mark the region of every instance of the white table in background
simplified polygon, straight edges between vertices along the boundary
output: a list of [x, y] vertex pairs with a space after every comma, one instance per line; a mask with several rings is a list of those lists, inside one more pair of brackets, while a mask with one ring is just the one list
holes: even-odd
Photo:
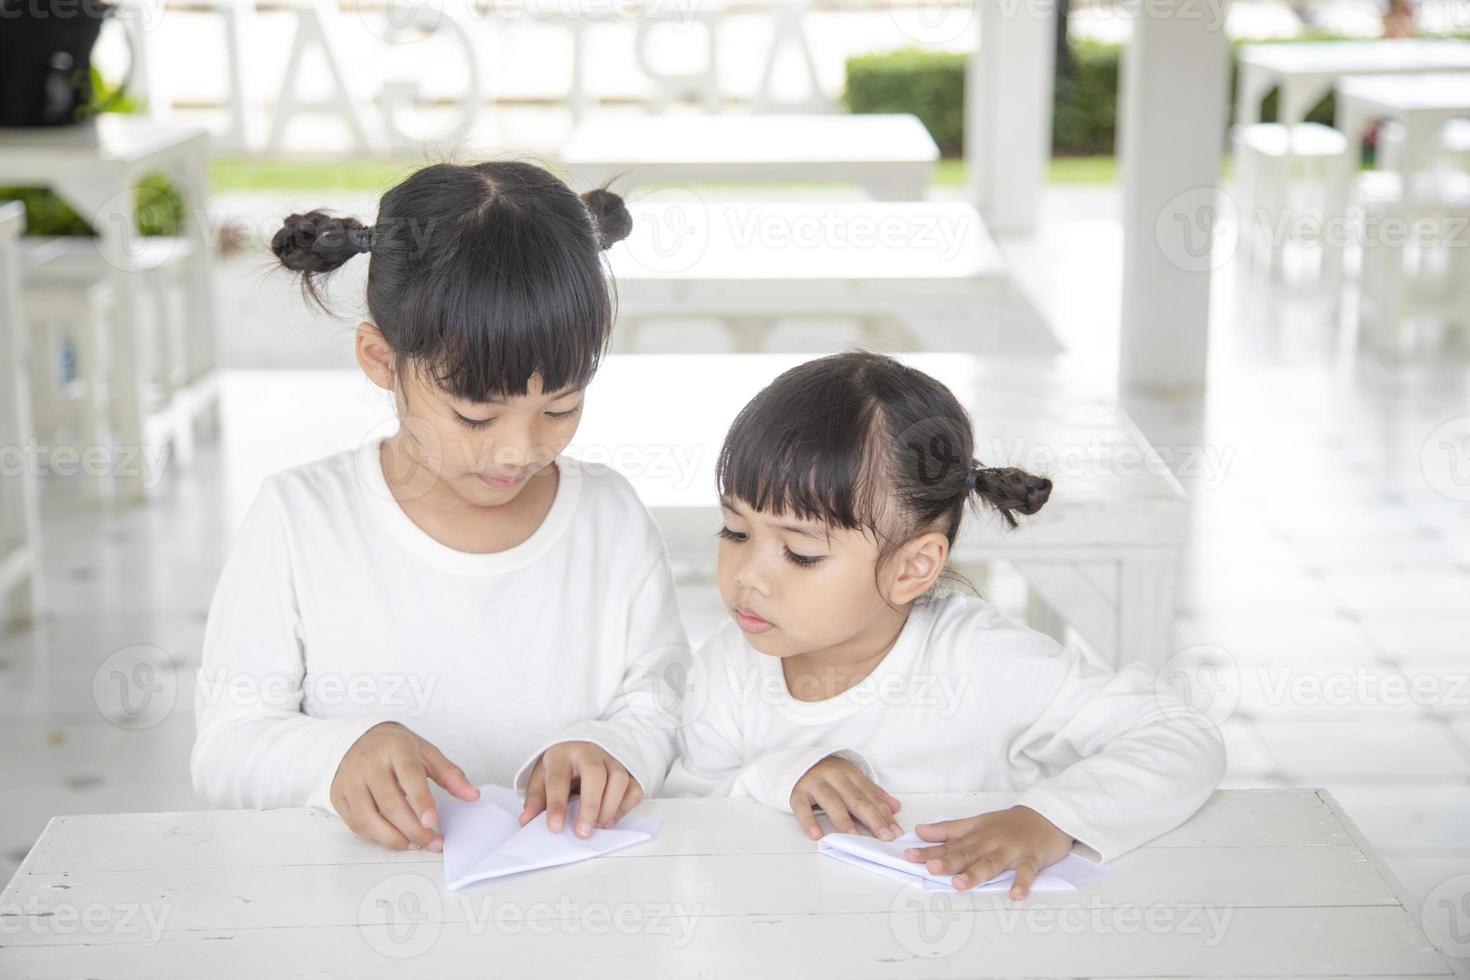
[[26, 211], [20, 202], [0, 202], [0, 372], [0, 452], [6, 455], [0, 459], [0, 633], [7, 619], [29, 619], [38, 614], [42, 604], [40, 576], [40, 526], [35, 482], [34, 435], [30, 419], [29, 374], [23, 355], [28, 345], [20, 295], [20, 263], [18, 243], [26, 225]]
[[[984, 510], [968, 515], [954, 554], [959, 564], [1004, 560], [1025, 576], [1033, 595], [1033, 624], [1055, 634], [1059, 627], [1049, 614], [1072, 626], [1106, 658], [1119, 663], [1139, 660], [1157, 667], [1170, 657], [1178, 560], [1188, 532], [1187, 496], [1130, 420], [1106, 394], [1092, 394], [1078, 372], [1047, 358], [979, 357], [961, 354], [904, 354], [899, 358], [947, 384], [970, 413], [976, 430], [976, 455], [986, 465], [1020, 465], [1054, 480], [1054, 491], [1044, 510], [1013, 531]], [[660, 524], [677, 571], [712, 576], [720, 514], [714, 476], [720, 446], [733, 419], [750, 398], [782, 372], [818, 354], [685, 355], [634, 354], [609, 357], [588, 391], [595, 408], [587, 413], [568, 452], [574, 457], [609, 463], [628, 477]]]
[[919, 118], [908, 114], [830, 114], [708, 115], [595, 115], [579, 123], [560, 151], [559, 159], [579, 191], [617, 177], [611, 188], [623, 194], [640, 183], [701, 181], [859, 183], [877, 200], [921, 200], [926, 196], [931, 175], [939, 157], [937, 146]]
[[[113, 402], [116, 441], [127, 451], [157, 444], [160, 428], [172, 427], [172, 418], [163, 426], [152, 424], [142, 384], [135, 276], [130, 274], [130, 256], [135, 255], [136, 184], [145, 175], [162, 172], [175, 179], [186, 206], [181, 236], [193, 240], [187, 299], [194, 362], [193, 385], [182, 393], [190, 412], [208, 412], [216, 396], [214, 358], [216, 324], [210, 268], [213, 245], [208, 239], [208, 132], [202, 127], [159, 123], [140, 117], [107, 113], [88, 125], [51, 129], [0, 129], [0, 184], [50, 187], [95, 229], [102, 256], [112, 268], [117, 300]], [[119, 483], [133, 496], [142, 494], [146, 468], [137, 458], [119, 474]]]
[[[679, 189], [628, 202], [635, 226], [631, 236], [608, 252], [618, 291], [618, 321], [613, 343], [619, 352], [638, 352], [638, 333], [646, 319], [716, 317], [731, 331], [737, 353], [761, 352], [778, 319], [848, 317], [862, 322], [865, 342], [883, 349], [993, 351], [1051, 353], [1060, 349], [1043, 320], [1013, 279], [1008, 264], [973, 205], [961, 202], [721, 200]], [[926, 322], [946, 332], [939, 339], [925, 337]]]
[[1385, 76], [1344, 77], [1337, 82], [1336, 125], [1347, 137], [1349, 148], [1360, 145], [1372, 121], [1391, 118], [1404, 128], [1403, 148], [1399, 167], [1406, 195], [1423, 186], [1414, 177], [1430, 168], [1434, 139], [1451, 119], [1470, 118], [1470, 70], [1463, 71]]
[[[879, 978], [1014, 976], [1293, 977], [1451, 977], [1461, 968], [1434, 947], [1410, 898], [1326, 791], [1299, 789], [1220, 791], [1186, 824], [1118, 860], [1115, 875], [1075, 893], [1035, 893], [1020, 907], [999, 895], [928, 893], [820, 855], [790, 816], [745, 799], [650, 800], [634, 814], [662, 821], [653, 841], [597, 859], [447, 892], [438, 854], [390, 851], [353, 836], [333, 814], [303, 808], [53, 817], [0, 898], [0, 975], [33, 978], [163, 978], [576, 976], [590, 972], [602, 980], [672, 977]], [[1004, 793], [902, 797], [902, 824], [1000, 809], [1013, 801]]]
[[1251, 44], [1239, 50], [1236, 124], [1247, 125], [1261, 121], [1261, 101], [1273, 86], [1280, 86], [1277, 121], [1290, 126], [1304, 121], [1308, 112], [1331, 91], [1337, 79], [1347, 75], [1379, 75], [1461, 70], [1470, 70], [1470, 42], [1459, 40], [1417, 39]]

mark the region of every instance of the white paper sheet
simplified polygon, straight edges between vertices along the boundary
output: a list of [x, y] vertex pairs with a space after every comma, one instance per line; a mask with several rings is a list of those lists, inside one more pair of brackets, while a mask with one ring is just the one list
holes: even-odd
[[[911, 832], [888, 843], [867, 835], [829, 833], [818, 842], [819, 852], [868, 871], [933, 891], [957, 891], [951, 884], [953, 876], [933, 874], [921, 863], [910, 861], [903, 854], [908, 847], [927, 847], [935, 845]], [[1071, 891], [1109, 876], [1117, 870], [1113, 866], [1094, 863], [1075, 853], [1070, 853], [1059, 861], [1041, 870], [1032, 887], [1032, 892]], [[1015, 875], [1014, 870], [1007, 870], [968, 891], [1008, 893]]]
[[439, 829], [444, 839], [443, 860], [446, 885], [451, 891], [478, 881], [586, 860], [650, 840], [659, 830], [658, 820], [622, 819], [613, 829], [595, 829], [586, 840], [577, 837], [573, 830], [581, 798], [571, 799], [562, 833], [550, 832], [544, 811], [524, 827], [518, 825], [523, 806], [514, 790], [498, 785], [483, 785], [479, 799], [468, 803], [450, 797], [439, 802]]

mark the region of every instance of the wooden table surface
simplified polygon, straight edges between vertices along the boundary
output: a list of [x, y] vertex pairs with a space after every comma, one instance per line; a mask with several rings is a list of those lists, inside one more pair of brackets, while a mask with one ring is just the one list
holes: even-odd
[[[107, 977], [452, 976], [740, 977], [1099, 976], [1454, 976], [1464, 965], [1441, 954], [1426, 937], [1418, 912], [1327, 792], [1302, 789], [1220, 791], [1187, 824], [1118, 860], [1118, 874], [1081, 892], [1035, 894], [1021, 907], [1000, 896], [927, 893], [819, 855], [790, 817], [747, 800], [651, 800], [636, 813], [663, 821], [654, 841], [602, 858], [447, 893], [438, 854], [388, 851], [350, 835], [335, 816], [314, 808], [54, 817], [0, 898], [0, 977]], [[1007, 793], [903, 797], [902, 823], [994, 809], [1011, 802]]]

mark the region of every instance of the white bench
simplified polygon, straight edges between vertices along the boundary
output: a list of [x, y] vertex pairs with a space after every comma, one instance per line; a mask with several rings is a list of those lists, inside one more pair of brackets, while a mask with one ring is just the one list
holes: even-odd
[[[1016, 567], [1030, 585], [1033, 624], [1056, 634], [1062, 621], [1076, 629], [1104, 657], [1117, 662], [1140, 660], [1158, 667], [1171, 653], [1176, 573], [1187, 530], [1187, 500], [1182, 489], [1124, 413], [1104, 392], [1093, 393], [1073, 369], [1052, 359], [979, 357], [962, 354], [911, 354], [900, 358], [947, 384], [971, 414], [977, 433], [977, 458], [989, 465], [1020, 465], [1056, 481], [1051, 499], [1040, 513], [1012, 532], [999, 519], [970, 516], [955, 550], [955, 562], [966, 566], [1000, 559]], [[594, 402], [568, 452], [572, 457], [609, 463], [629, 478], [660, 524], [677, 570], [688, 576], [712, 576], [720, 512], [713, 474], [720, 447], [731, 421], [748, 400], [783, 371], [816, 355], [670, 355], [612, 355], [599, 372], [588, 395]]]
[[558, 158], [576, 187], [587, 188], [617, 177], [612, 189], [624, 194], [639, 183], [717, 181], [744, 182], [839, 182], [860, 184], [877, 200], [920, 200], [925, 196], [939, 153], [936, 145], [919, 118], [909, 114], [627, 115], [601, 114], [580, 122], [562, 148]]
[[1371, 170], [1357, 181], [1362, 259], [1357, 286], [1359, 328], [1364, 339], [1385, 354], [1404, 354], [1421, 345], [1409, 328], [1411, 320], [1434, 321], [1434, 330], [1422, 335], [1429, 338], [1453, 328], [1470, 334], [1470, 176], [1420, 172], [1412, 182], [1429, 187], [1405, 195], [1402, 174]]
[[[138, 237], [129, 253], [128, 274], [136, 281], [130, 299], [138, 305], [130, 319], [134, 327], [129, 333], [114, 328], [124, 317], [115, 303], [114, 270], [103, 257], [94, 239], [81, 237], [42, 238], [26, 241], [25, 293], [38, 349], [69, 334], [76, 344], [91, 411], [106, 408], [109, 424], [83, 425], [94, 445], [110, 445], [100, 434], [109, 428], [115, 436], [127, 431], [126, 410], [142, 412], [142, 447], [161, 454], [166, 446], [177, 461], [187, 464], [193, 455], [195, 423], [212, 417], [216, 395], [212, 343], [189, 317], [190, 274], [199, 246], [190, 238]], [[59, 393], [40, 385], [35, 392], [37, 416], [55, 419]], [[99, 287], [105, 289], [106, 307], [99, 310], [96, 295]], [[104, 379], [109, 390], [104, 400], [97, 391]], [[32, 375], [39, 378], [48, 368], [37, 365]], [[54, 359], [54, 342], [43, 354]], [[110, 370], [99, 371], [102, 360]]]
[[[736, 352], [761, 352], [778, 319], [842, 317], [861, 321], [864, 342], [883, 349], [1054, 352], [1059, 348], [1043, 320], [1013, 280], [1007, 263], [974, 207], [964, 202], [770, 201], [711, 200], [686, 191], [668, 191], [629, 203], [635, 231], [608, 252], [617, 287], [619, 316], [613, 344], [619, 352], [635, 352], [644, 320], [713, 316], [732, 331]], [[925, 336], [930, 327], [943, 336]]]
[[[1346, 173], [1341, 161], [1347, 152], [1347, 140], [1338, 130], [1316, 123], [1301, 123], [1289, 128], [1279, 123], [1258, 123], [1235, 128], [1238, 188], [1241, 213], [1241, 233], [1253, 261], [1266, 255], [1272, 276], [1280, 277], [1284, 269], [1285, 245], [1296, 219], [1304, 213], [1313, 214], [1325, 225], [1326, 220], [1340, 218], [1347, 208]], [[1317, 193], [1315, 202], [1303, 199], [1309, 187]], [[1322, 248], [1334, 247], [1324, 236]]]
[[36, 460], [30, 455], [35, 443], [30, 412], [29, 382], [25, 356], [26, 336], [21, 300], [19, 242], [25, 226], [25, 209], [19, 202], [0, 203], [0, 372], [0, 450], [6, 457], [0, 459], [0, 609], [4, 619], [27, 620], [37, 617], [42, 607], [40, 566], [41, 542], [35, 479]]

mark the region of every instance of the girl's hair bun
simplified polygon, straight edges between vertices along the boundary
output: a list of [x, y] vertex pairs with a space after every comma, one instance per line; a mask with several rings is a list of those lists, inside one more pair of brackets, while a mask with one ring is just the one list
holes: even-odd
[[271, 249], [285, 267], [294, 271], [310, 274], [329, 272], [339, 267], [355, 255], [372, 248], [372, 230], [355, 219], [334, 217], [320, 210], [314, 210], [304, 214], [291, 214], [272, 238]]
[[1011, 527], [1018, 525], [1014, 514], [1033, 515], [1048, 501], [1052, 488], [1052, 481], [1048, 478], [1034, 475], [1017, 467], [981, 467], [971, 471], [970, 478], [974, 491], [1002, 515]]
[[607, 249], [613, 244], [628, 237], [633, 227], [633, 221], [621, 196], [605, 188], [596, 188], [582, 194], [581, 198], [594, 219], [599, 233], [601, 249]]

